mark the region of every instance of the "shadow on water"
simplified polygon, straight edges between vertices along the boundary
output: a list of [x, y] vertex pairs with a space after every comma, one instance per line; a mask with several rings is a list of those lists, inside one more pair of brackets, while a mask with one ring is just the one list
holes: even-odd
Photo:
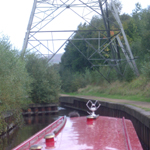
[[[0, 150], [10, 150], [18, 145], [22, 142], [24, 141], [42, 129], [62, 116], [66, 115], [67, 117], [69, 113], [70, 112], [74, 110], [70, 109], [67, 109], [60, 107], [59, 108], [59, 112], [55, 114], [47, 114], [32, 116], [28, 116], [24, 117], [24, 125], [20, 128], [16, 128], [14, 129], [3, 137], [0, 138]], [[78, 111], [81, 117], [87, 115], [86, 113]]]

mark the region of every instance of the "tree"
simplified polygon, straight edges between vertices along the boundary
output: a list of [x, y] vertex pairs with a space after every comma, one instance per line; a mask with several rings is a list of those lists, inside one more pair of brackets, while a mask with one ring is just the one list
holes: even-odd
[[13, 114], [13, 122], [17, 124], [20, 123], [21, 123], [21, 111], [22, 113], [21, 109], [27, 107], [28, 103], [29, 105], [30, 100], [28, 96], [28, 92], [30, 92], [30, 85], [32, 80], [31, 79], [29, 76], [25, 67], [25, 62], [20, 59], [20, 56], [18, 51], [11, 48], [11, 45], [8, 38], [6, 37], [2, 37], [4, 38], [0, 39], [0, 133], [4, 131], [6, 128], [7, 124], [4, 119], [4, 116], [7, 114]]
[[32, 89], [31, 93], [30, 91], [30, 96], [31, 100], [35, 103], [43, 104], [44, 103], [52, 103], [57, 102], [58, 98], [58, 96], [61, 84], [59, 76], [55, 69], [49, 64], [46, 58], [40, 57], [37, 55], [33, 53], [32, 54], [28, 54], [25, 56], [26, 64], [27, 62], [26, 67], [28, 72], [33, 79], [33, 81], [31, 85]]
[[133, 17], [135, 14], [136, 16], [140, 13], [142, 8], [140, 3], [139, 2], [135, 4], [135, 8], [132, 12]]
[[150, 54], [150, 41], [149, 43], [150, 39], [150, 7], [148, 7], [148, 9], [143, 11], [142, 14], [143, 19], [144, 17], [143, 26], [144, 26], [143, 33], [142, 43], [142, 47], [146, 56]]
[[[66, 68], [70, 70], [70, 71], [74, 71], [74, 72], [78, 71], [80, 72], [84, 72], [84, 70], [86, 67], [90, 67], [91, 66], [87, 59], [82, 55], [83, 53], [86, 57], [87, 55], [87, 46], [85, 41], [75, 40], [78, 38], [88, 37], [86, 36], [88, 33], [89, 32], [85, 32], [83, 31], [82, 33], [82, 30], [86, 29], [86, 25], [85, 24], [81, 25], [81, 23], [78, 27], [78, 30], [80, 30], [80, 34], [78, 31], [74, 36], [73, 39], [69, 41], [65, 48], [65, 52], [62, 57], [61, 60], [61, 64], [60, 62], [61, 68], [61, 70], [66, 69]], [[79, 50], [81, 51], [78, 51]]]

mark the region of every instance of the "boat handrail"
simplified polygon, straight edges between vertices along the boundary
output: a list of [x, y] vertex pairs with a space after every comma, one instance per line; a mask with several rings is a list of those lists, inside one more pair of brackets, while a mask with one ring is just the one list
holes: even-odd
[[[34, 135], [27, 140], [22, 143], [13, 149], [11, 150], [23, 150], [21, 149], [25, 147], [27, 148], [34, 144], [35, 143], [39, 140], [43, 138], [46, 134], [53, 130], [54, 130], [53, 132], [58, 133], [60, 130], [64, 125], [66, 121], [66, 116], [64, 116], [60, 118], [51, 124], [49, 125], [45, 128]], [[56, 129], [56, 130], [53, 129], [57, 126], [58, 126]]]
[[66, 122], [67, 118], [68, 117], [64, 116], [64, 120], [63, 121], [53, 132], [55, 135], [60, 131]]

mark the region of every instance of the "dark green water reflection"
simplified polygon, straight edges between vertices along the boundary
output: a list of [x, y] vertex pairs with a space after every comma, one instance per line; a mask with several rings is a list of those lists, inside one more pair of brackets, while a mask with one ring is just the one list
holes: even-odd
[[[24, 124], [21, 128], [17, 128], [13, 130], [8, 134], [4, 137], [1, 137], [0, 140], [0, 150], [10, 150], [18, 145], [22, 142], [24, 141], [42, 129], [59, 118], [60, 117], [65, 115], [68, 116], [69, 112], [74, 110], [66, 109], [60, 109], [59, 113], [55, 114], [49, 114], [45, 115], [33, 116], [24, 117]], [[79, 112], [81, 116], [86, 114], [82, 113], [84, 112]]]

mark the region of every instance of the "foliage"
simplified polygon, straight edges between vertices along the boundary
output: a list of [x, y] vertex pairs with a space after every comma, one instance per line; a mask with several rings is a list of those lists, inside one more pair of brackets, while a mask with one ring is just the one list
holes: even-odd
[[80, 88], [82, 88], [86, 86], [86, 81], [83, 75], [77, 72], [76, 74], [75, 72], [75, 74], [68, 70], [66, 70], [62, 75], [62, 90], [65, 92], [74, 92], [78, 90]]
[[[61, 70], [67, 69], [67, 70], [69, 69], [70, 71], [79, 72], [83, 72], [85, 67], [90, 68], [91, 66], [91, 65], [87, 59], [85, 59], [85, 57], [83, 55], [87, 55], [87, 50], [88, 48], [86, 42], [82, 42], [77, 40], [71, 40], [73, 41], [69, 41], [65, 48], [65, 52], [62, 57], [61, 60], [61, 65], [60, 63]], [[76, 33], [74, 37], [73, 38], [73, 39], [85, 37], [85, 36], [87, 37], [89, 33], [85, 32], [80, 32], [80, 34]], [[79, 30], [83, 30], [86, 29], [86, 24], [81, 25], [81, 23], [78, 27]], [[79, 50], [81, 50], [82, 48], [82, 54], [81, 54]]]
[[[150, 82], [145, 79], [147, 78], [139, 77], [129, 82], [122, 82], [117, 81], [110, 84], [109, 84], [106, 82], [105, 82], [102, 84], [97, 86], [93, 85], [85, 86], [87, 87], [77, 90], [79, 91], [73, 94], [75, 95], [87, 95], [91, 96], [104, 97], [112, 99], [123, 99], [130, 100], [141, 101], [145, 101], [150, 102]], [[100, 99], [102, 99], [101, 97]]]
[[[106, 78], [108, 73], [109, 75], [108, 79], [111, 83], [118, 80], [122, 82], [127, 81], [125, 82], [131, 83], [136, 77], [129, 65], [126, 65], [126, 63], [122, 63], [120, 69], [123, 71], [123, 67], [127, 69], [123, 72], [124, 78], [116, 73], [115, 69], [103, 67], [90, 69], [93, 62], [101, 65], [102, 61], [96, 61], [89, 62], [84, 56], [90, 57], [92, 49], [86, 42], [78, 40], [70, 40], [67, 44], [65, 48], [65, 52], [63, 56], [62, 55], [62, 60], [60, 66], [60, 74], [62, 78], [62, 82], [63, 84], [62, 89], [69, 92], [76, 91], [82, 86], [75, 86], [75, 74], [78, 73], [78, 78], [80, 73], [84, 78], [85, 85], [98, 85], [103, 84], [104, 78], [99, 74], [102, 73]], [[150, 7], [146, 8], [147, 9], [142, 9], [140, 3], [135, 3], [135, 9], [133, 10], [131, 15], [125, 14], [121, 14], [120, 17], [127, 37], [132, 50], [134, 56], [137, 58], [136, 63], [141, 74], [141, 75], [149, 79], [149, 73], [150, 67], [149, 69], [150, 47]], [[104, 30], [104, 24], [103, 19], [97, 16], [93, 16], [88, 26], [86, 23], [78, 25], [78, 30], [80, 30], [80, 34], [77, 31], [73, 38], [74, 39], [79, 37], [94, 38], [98, 37], [98, 33], [94, 31], [96, 26], [96, 29]], [[107, 58], [110, 58], [111, 53], [109, 47], [103, 51], [103, 55]], [[89, 41], [92, 46], [96, 48], [98, 44], [97, 41]], [[115, 1], [115, 5], [117, 6], [118, 10], [121, 10], [121, 5], [119, 1]], [[104, 37], [108, 35], [105, 32], [100, 34], [104, 36]], [[114, 21], [113, 15], [108, 17], [113, 21]], [[88, 30], [92, 30], [87, 32], [81, 32], [83, 30]], [[82, 50], [82, 54], [78, 51], [79, 49]], [[103, 43], [103, 38], [100, 42]], [[73, 45], [77, 46], [75, 49]], [[120, 56], [122, 59], [122, 52]], [[111, 8], [108, 8], [108, 12], [109, 10]], [[115, 29], [115, 26], [112, 28]], [[109, 69], [111, 70], [109, 73]]]
[[58, 99], [58, 95], [60, 88], [61, 82], [60, 84], [60, 79], [58, 74], [54, 68], [54, 67], [49, 64], [46, 58], [41, 57], [33, 53], [32, 54], [28, 53], [25, 57], [26, 63], [26, 67], [28, 72], [33, 79], [33, 81], [31, 85], [32, 89], [29, 96], [30, 96], [31, 100], [35, 103], [41, 103], [39, 104], [46, 103], [53, 103], [57, 101]]
[[147, 80], [150, 80], [150, 62], [144, 62], [141, 68], [142, 75], [145, 77], [146, 77]]
[[130, 82], [134, 79], [135, 79], [135, 75], [132, 69], [131, 68], [130, 66], [129, 68], [129, 64], [126, 68], [126, 70], [124, 75], [124, 79], [125, 81]]
[[1, 101], [0, 108], [0, 133], [2, 133], [6, 128], [7, 123], [4, 120], [5, 116], [8, 114], [13, 114], [14, 118], [13, 121], [17, 123], [21, 122], [21, 118], [20, 113], [22, 108], [25, 108], [30, 101], [30, 99], [28, 97], [28, 92], [30, 92], [30, 87], [31, 79], [28, 74], [25, 67], [25, 62], [20, 59], [19, 53], [17, 50], [13, 50], [11, 47], [11, 45], [7, 37], [2, 37], [4, 38], [0, 39], [0, 103]]
[[[136, 29], [137, 34], [134, 35], [134, 39], [132, 43], [131, 44], [131, 48], [133, 44], [134, 45], [133, 47], [134, 54], [135, 52], [139, 57], [138, 62], [139, 60], [141, 64], [147, 56], [148, 54], [149, 56], [149, 46], [150, 48], [149, 42], [150, 36], [149, 32], [150, 22], [150, 7], [149, 7], [146, 9], [141, 9], [141, 7], [139, 3], [137, 3], [136, 6], [135, 10], [133, 12], [132, 17], [135, 23], [137, 29]], [[134, 46], [138, 45], [138, 49], [137, 48], [137, 46], [136, 47]], [[134, 47], [135, 47], [136, 48], [135, 50]]]

